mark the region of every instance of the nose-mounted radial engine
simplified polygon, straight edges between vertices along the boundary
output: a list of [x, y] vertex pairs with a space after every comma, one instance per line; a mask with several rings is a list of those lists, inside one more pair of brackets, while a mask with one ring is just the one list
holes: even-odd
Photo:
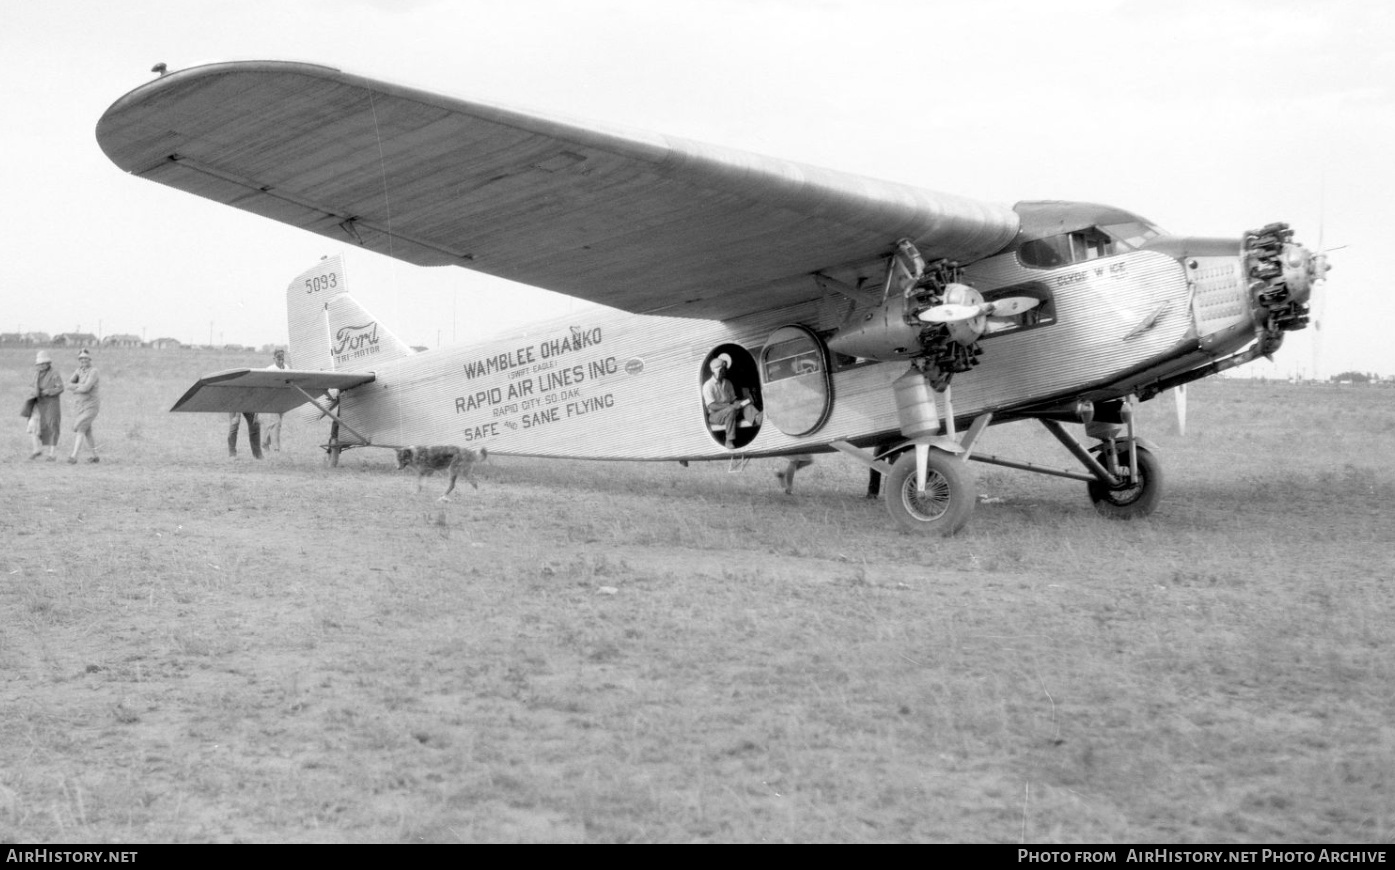
[[1281, 345], [1284, 332], [1303, 328], [1309, 320], [1307, 303], [1313, 291], [1313, 285], [1324, 279], [1329, 268], [1325, 255], [1320, 251], [1315, 254], [1292, 242], [1293, 232], [1285, 223], [1273, 223], [1243, 235], [1244, 257], [1248, 272], [1250, 297], [1263, 318], [1256, 318], [1259, 353], [1269, 358]]

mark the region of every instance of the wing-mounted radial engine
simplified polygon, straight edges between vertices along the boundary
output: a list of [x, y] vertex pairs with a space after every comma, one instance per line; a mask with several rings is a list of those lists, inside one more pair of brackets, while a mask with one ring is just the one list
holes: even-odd
[[858, 313], [827, 342], [831, 350], [848, 356], [883, 361], [905, 360], [926, 377], [935, 391], [947, 390], [953, 376], [977, 365], [982, 349], [977, 341], [986, 330], [989, 316], [1014, 316], [1041, 303], [1033, 297], [1012, 297], [986, 302], [978, 290], [962, 282], [960, 264], [944, 259], [927, 266], [912, 242], [902, 239], [889, 260], [881, 305]]
[[978, 417], [963, 441], [956, 432], [950, 386], [953, 376], [977, 366], [982, 350], [978, 341], [988, 327], [988, 317], [1017, 315], [1041, 303], [1034, 297], [1011, 297], [987, 302], [978, 290], [964, 283], [958, 263], [943, 259], [928, 266], [911, 241], [902, 239], [889, 259], [881, 305], [856, 314], [826, 342], [831, 350], [844, 355], [882, 361], [906, 360], [910, 367], [893, 385], [901, 432], [914, 446], [891, 468], [889, 508], [896, 519], [911, 527], [929, 525], [953, 534], [967, 519], [972, 503], [972, 483], [965, 464], [951, 454], [962, 454], [992, 415]]
[[920, 333], [921, 346], [925, 349], [925, 370], [936, 390], [947, 389], [953, 374], [967, 371], [977, 364], [982, 351], [978, 341], [985, 331], [990, 316], [1014, 316], [1038, 306], [1041, 300], [1025, 296], [1001, 298], [987, 303], [977, 289], [958, 281], [959, 269], [955, 263], [940, 263], [922, 279], [922, 288], [909, 307], [909, 314], [926, 326]]
[[912, 301], [909, 313], [922, 325], [920, 337], [925, 353], [917, 367], [925, 373], [936, 390], [946, 390], [954, 374], [968, 371], [977, 364], [982, 349], [978, 342], [986, 327], [987, 319], [982, 294], [974, 288], [959, 282], [957, 263], [942, 263], [926, 277], [931, 279]]
[[977, 341], [987, 327], [987, 309], [980, 291], [960, 281], [960, 268], [956, 262], [940, 261], [928, 269], [912, 291], [906, 294], [905, 318], [919, 328], [918, 341], [921, 352], [912, 361], [912, 365], [926, 377], [931, 387], [937, 391], [947, 390], [953, 375], [968, 371], [978, 364], [978, 358], [983, 352]]
[[[962, 282], [960, 265], [943, 259], [928, 266], [914, 245], [906, 239], [899, 241], [888, 263], [881, 305], [853, 315], [852, 321], [837, 331], [828, 341], [829, 349], [848, 356], [885, 361], [906, 360], [911, 367], [896, 383], [895, 393], [903, 432], [909, 439], [940, 436], [940, 419], [946, 420], [948, 438], [940, 445], [954, 452], [955, 435], [949, 391], [953, 375], [973, 369], [983, 351], [978, 341], [988, 327], [988, 317], [1016, 315], [1040, 304], [1039, 298], [1011, 297], [986, 302], [979, 290]], [[937, 397], [945, 406], [943, 419], [937, 409]]]

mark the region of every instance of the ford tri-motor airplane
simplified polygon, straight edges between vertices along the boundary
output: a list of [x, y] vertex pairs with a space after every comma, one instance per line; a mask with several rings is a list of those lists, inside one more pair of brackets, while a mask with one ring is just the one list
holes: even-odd
[[[608, 305], [486, 344], [413, 353], [346, 296], [339, 258], [325, 260], [290, 285], [291, 371], [228, 371], [201, 379], [174, 410], [282, 412], [310, 400], [334, 416], [344, 444], [391, 446], [446, 443], [484, 445], [493, 455], [675, 461], [728, 460], [840, 451], [887, 475], [885, 501], [904, 527], [951, 534], [966, 524], [976, 500], [968, 459], [1082, 480], [1099, 512], [1114, 517], [1146, 516], [1159, 504], [1162, 476], [1152, 448], [1134, 431], [1134, 402], [1275, 352], [1286, 331], [1304, 327], [1310, 290], [1328, 269], [1324, 257], [1295, 243], [1279, 222], [1232, 238], [1177, 237], [1122, 209], [1076, 202], [1024, 202], [1008, 207], [658, 135], [611, 129], [434, 94], [304, 63], [244, 62], [202, 66], [163, 75], [118, 99], [97, 124], [97, 139], [110, 159], [127, 172], [418, 265], [455, 265]], [[988, 424], [1037, 419], [1082, 463], [1080, 472], [975, 454], [974, 442]], [[724, 356], [731, 398], [750, 400], [731, 430], [706, 408], [704, 384]], [[1088, 448], [1064, 424], [1084, 424]]]

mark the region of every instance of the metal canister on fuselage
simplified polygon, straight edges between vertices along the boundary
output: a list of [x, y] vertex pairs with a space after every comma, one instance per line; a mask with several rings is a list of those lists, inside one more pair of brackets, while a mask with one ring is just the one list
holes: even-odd
[[902, 433], [909, 439], [936, 435], [940, 433], [941, 427], [936, 401], [936, 394], [925, 375], [913, 367], [893, 382], [893, 387]]

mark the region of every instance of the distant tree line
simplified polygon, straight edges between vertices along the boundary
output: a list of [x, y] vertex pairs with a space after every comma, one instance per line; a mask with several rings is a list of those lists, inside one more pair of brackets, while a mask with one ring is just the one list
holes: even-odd
[[211, 350], [257, 352], [269, 353], [276, 349], [284, 349], [284, 345], [265, 345], [260, 348], [240, 344], [210, 345], [187, 345], [174, 338], [166, 337], [145, 341], [139, 336], [131, 334], [114, 334], [99, 338], [95, 334], [78, 332], [53, 335], [41, 332], [7, 333], [0, 332], [0, 348], [11, 347], [128, 348], [147, 348], [159, 350], [179, 349], [184, 350]]
[[1358, 384], [1378, 383], [1382, 380], [1378, 374], [1355, 371], [1347, 371], [1331, 376], [1331, 382]]

